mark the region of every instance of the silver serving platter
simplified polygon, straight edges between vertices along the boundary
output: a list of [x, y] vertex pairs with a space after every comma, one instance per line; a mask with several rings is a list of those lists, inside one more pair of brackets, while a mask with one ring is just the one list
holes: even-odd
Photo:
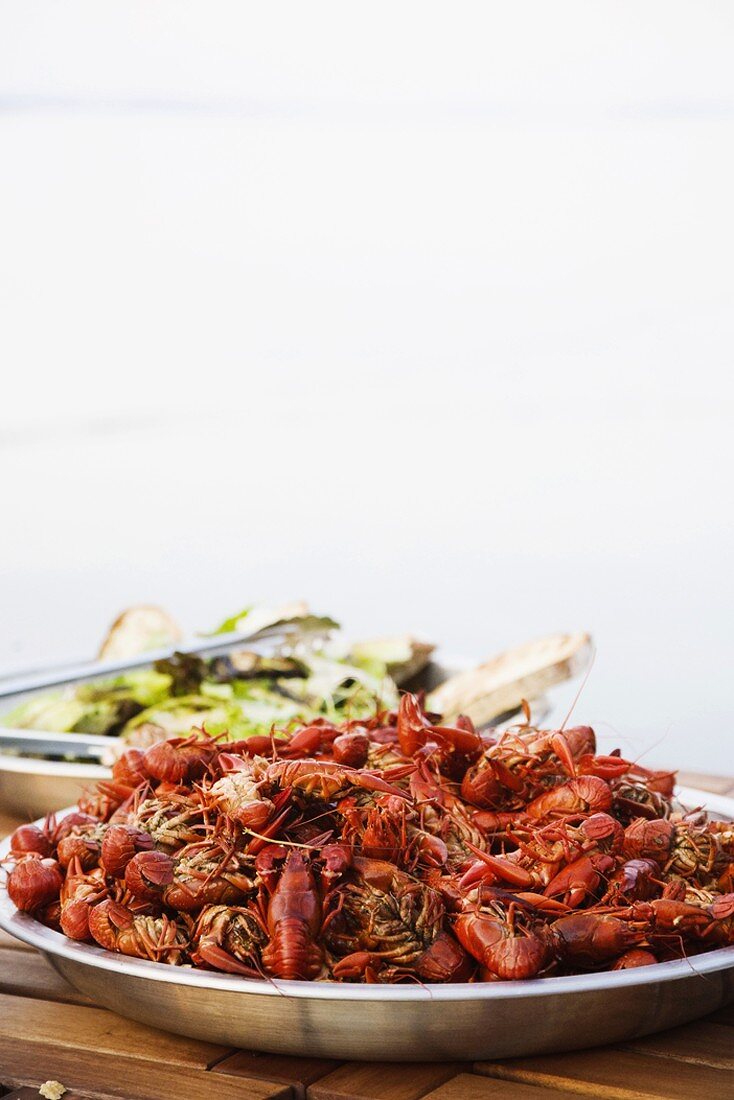
[[[473, 1060], [556, 1052], [625, 1041], [682, 1024], [715, 1010], [734, 999], [734, 946], [686, 959], [623, 971], [503, 983], [392, 986], [256, 980], [132, 959], [69, 940], [16, 910], [4, 891], [0, 891], [0, 927], [42, 952], [58, 972], [79, 990], [107, 1008], [151, 1026], [224, 1045], [294, 1055], [347, 1059], [409, 1061]], [[705, 805], [714, 814], [734, 817], [734, 800], [683, 787], [677, 795], [687, 806]], [[0, 861], [8, 856], [9, 841], [0, 844]]]

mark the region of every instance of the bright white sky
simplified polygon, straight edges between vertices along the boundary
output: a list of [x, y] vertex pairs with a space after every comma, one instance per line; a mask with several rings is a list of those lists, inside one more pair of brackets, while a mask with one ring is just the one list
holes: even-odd
[[729, 3], [471, 4], [325, 4], [5, 3], [0, 3], [0, 358], [4, 381], [0, 417], [3, 504], [0, 660], [7, 668], [91, 652], [108, 621], [127, 603], [157, 599], [192, 627], [205, 627], [247, 602], [305, 596], [361, 635], [412, 628], [476, 658], [553, 629], [590, 629], [600, 652], [578, 714], [650, 761], [732, 772], [734, 617], [732, 510], [734, 19]]

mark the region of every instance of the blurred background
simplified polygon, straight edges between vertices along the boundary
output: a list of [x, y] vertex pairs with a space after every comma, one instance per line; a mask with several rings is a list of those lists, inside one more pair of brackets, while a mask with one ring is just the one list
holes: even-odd
[[645, 762], [731, 772], [733, 631], [732, 421], [734, 118], [734, 10], [722, 3], [399, 4], [158, 2], [31, 4], [5, 0], [0, 5], [1, 474], [3, 495], [0, 661], [2, 671], [93, 653], [110, 620], [131, 602], [160, 602], [189, 628], [207, 628], [248, 603], [303, 598], [341, 620], [353, 637], [411, 630], [476, 659], [549, 631], [589, 629], [598, 658], [575, 714]]

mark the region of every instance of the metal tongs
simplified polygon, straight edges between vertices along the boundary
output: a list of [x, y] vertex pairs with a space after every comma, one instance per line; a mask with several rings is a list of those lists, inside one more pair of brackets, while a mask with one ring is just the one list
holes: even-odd
[[168, 647], [146, 651], [129, 658], [102, 661], [92, 660], [12, 677], [0, 681], [0, 698], [23, 694], [41, 689], [99, 679], [146, 667], [160, 660], [169, 660], [177, 653], [213, 656], [224, 654], [232, 648], [245, 642], [254, 649], [262, 642], [272, 645], [285, 640], [293, 633], [286, 623], [278, 623], [252, 633], [233, 631], [206, 638], [201, 638]]
[[[24, 695], [29, 692], [107, 678], [122, 673], [148, 667], [160, 660], [168, 660], [178, 653], [199, 655], [211, 657], [223, 655], [244, 644], [254, 652], [270, 651], [277, 645], [299, 633], [298, 619], [274, 623], [253, 632], [233, 631], [141, 653], [129, 658], [103, 661], [93, 660], [21, 675], [0, 681], [0, 698]], [[107, 736], [8, 728], [0, 726], [0, 752], [7, 750], [41, 755], [86, 757], [91, 760], [100, 760], [108, 755], [114, 739]]]
[[31, 753], [44, 756], [69, 756], [85, 758], [90, 761], [100, 761], [108, 755], [115, 739], [111, 737], [70, 733], [61, 733], [0, 727], [0, 753], [9, 750], [26, 754]]

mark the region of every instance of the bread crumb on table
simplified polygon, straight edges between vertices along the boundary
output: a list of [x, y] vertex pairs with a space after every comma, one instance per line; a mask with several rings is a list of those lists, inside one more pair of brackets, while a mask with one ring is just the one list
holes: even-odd
[[68, 1091], [59, 1081], [46, 1081], [39, 1087], [39, 1094], [47, 1100], [61, 1100], [61, 1097]]

